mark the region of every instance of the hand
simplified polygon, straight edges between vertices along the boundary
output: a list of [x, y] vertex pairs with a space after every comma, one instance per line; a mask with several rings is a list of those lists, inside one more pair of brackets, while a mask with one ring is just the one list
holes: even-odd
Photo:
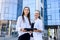
[[23, 27], [21, 30], [20, 28], [20, 31], [25, 32], [26, 32], [26, 29], [25, 31]]
[[28, 32], [26, 30], [22, 30], [22, 32]]
[[34, 30], [34, 32], [41, 32], [41, 30]]
[[34, 30], [34, 32], [39, 32], [36, 30]]

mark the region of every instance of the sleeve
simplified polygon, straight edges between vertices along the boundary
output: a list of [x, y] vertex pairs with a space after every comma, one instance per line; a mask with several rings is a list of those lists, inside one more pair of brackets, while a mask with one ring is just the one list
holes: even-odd
[[18, 31], [19, 32], [21, 28], [21, 23], [22, 17], [21, 16], [19, 17], [18, 18], [16, 26], [16, 31]]
[[40, 20], [39, 24], [39, 28], [38, 29], [42, 31], [44, 30], [44, 28], [42, 20]]

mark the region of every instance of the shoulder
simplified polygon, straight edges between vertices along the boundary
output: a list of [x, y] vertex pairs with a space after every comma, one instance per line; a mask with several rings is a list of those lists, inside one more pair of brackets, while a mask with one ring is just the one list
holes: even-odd
[[18, 20], [22, 20], [22, 16], [20, 16], [19, 15]]
[[41, 22], [42, 20], [43, 19], [39, 19], [37, 20]]
[[22, 18], [22, 16], [17, 17], [20, 18]]
[[42, 19], [38, 19], [38, 23], [42, 23], [43, 22]]
[[22, 19], [22, 16], [19, 16], [18, 19]]

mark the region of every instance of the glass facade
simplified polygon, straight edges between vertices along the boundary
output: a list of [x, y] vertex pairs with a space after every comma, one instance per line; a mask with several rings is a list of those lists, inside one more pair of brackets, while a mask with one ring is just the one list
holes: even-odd
[[13, 1], [15, 0], [0, 0], [0, 20], [16, 20], [17, 10], [17, 0]]
[[[54, 35], [59, 40], [60, 39], [60, 34], [59, 33], [60, 32], [60, 0], [44, 0], [44, 25], [46, 30], [49, 30], [50, 29], [51, 32], [50, 32], [50, 36], [52, 36], [52, 38], [54, 38]], [[49, 39], [49, 36], [48, 36], [48, 39]], [[53, 35], [51, 35], [53, 33]], [[51, 30], [52, 30], [52, 31]], [[47, 31], [48, 32], [48, 31]], [[54, 32], [53, 32], [54, 31]], [[53, 39], [54, 40], [54, 39]]]
[[46, 1], [45, 4], [44, 9], [45, 7], [44, 12], [44, 18], [45, 20], [44, 21], [46, 22], [45, 26], [46, 24], [49, 25], [60, 25], [60, 9], [59, 4], [60, 6], [59, 2], [60, 4], [60, 0], [43, 0]]

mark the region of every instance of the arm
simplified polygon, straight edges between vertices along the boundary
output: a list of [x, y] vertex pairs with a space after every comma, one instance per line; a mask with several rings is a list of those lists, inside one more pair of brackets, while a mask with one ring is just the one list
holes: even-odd
[[21, 27], [22, 17], [20, 17], [22, 16], [18, 17], [16, 28], [16, 29], [18, 32], [23, 31], [21, 32], [26, 32], [26, 30], [23, 30], [25, 29]]
[[38, 23], [39, 28], [38, 26], [37, 30], [33, 30], [36, 32], [43, 32], [43, 23], [44, 22], [40, 21]]
[[43, 28], [44, 29], [42, 20], [40, 20], [39, 25], [38, 31], [43, 32]]
[[16, 26], [16, 31], [20, 32], [21, 26], [21, 17], [18, 17], [18, 18]]
[[34, 30], [34, 32], [42, 32], [42, 30], [36, 29], [38, 30]]

